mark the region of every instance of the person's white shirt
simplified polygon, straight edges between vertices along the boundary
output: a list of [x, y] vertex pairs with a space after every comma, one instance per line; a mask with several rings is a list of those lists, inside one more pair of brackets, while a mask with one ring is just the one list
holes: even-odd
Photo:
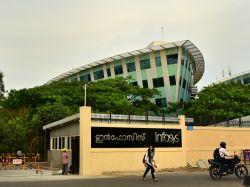
[[152, 158], [151, 162], [149, 161], [148, 152], [146, 152], [145, 157], [145, 159], [147, 163], [148, 164], [154, 167], [155, 164], [153, 163], [155, 163], [154, 158], [154, 153], [151, 153], [151, 158]]
[[229, 159], [231, 156], [229, 152], [224, 148], [221, 147], [219, 150], [220, 157], [222, 158]]

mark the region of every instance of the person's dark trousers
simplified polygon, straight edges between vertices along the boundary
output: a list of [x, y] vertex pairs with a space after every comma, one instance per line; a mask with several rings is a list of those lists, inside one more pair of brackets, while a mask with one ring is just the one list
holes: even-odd
[[221, 159], [221, 161], [223, 164], [227, 164], [228, 166], [228, 170], [229, 168], [232, 172], [234, 168], [234, 159]]
[[148, 164], [147, 163], [147, 167], [145, 172], [143, 176], [144, 179], [149, 171], [150, 170], [151, 170], [151, 174], [153, 179], [155, 179], [154, 173], [155, 171], [154, 167]]
[[68, 173], [68, 164], [63, 164], [62, 171], [62, 175], [67, 175]]

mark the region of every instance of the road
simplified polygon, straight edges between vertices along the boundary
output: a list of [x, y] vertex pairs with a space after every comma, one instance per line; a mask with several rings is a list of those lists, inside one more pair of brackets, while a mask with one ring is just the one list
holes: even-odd
[[159, 187], [215, 187], [235, 187], [242, 186], [242, 181], [236, 178], [236, 176], [228, 176], [223, 178], [219, 181], [213, 181], [209, 176], [207, 172], [179, 172], [177, 173], [174, 172], [170, 173], [157, 173], [158, 182], [153, 182], [148, 174], [146, 181], [142, 181], [140, 176], [124, 176], [103, 178], [87, 179], [71, 179], [42, 181], [30, 181], [0, 182], [0, 187], [53, 187], [57, 186], [64, 187], [84, 187], [82, 186], [91, 187], [146, 187], [150, 186]]

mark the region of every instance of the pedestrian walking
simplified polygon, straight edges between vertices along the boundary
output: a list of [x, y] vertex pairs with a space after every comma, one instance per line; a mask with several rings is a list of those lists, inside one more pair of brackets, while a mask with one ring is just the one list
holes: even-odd
[[151, 170], [151, 174], [153, 179], [153, 181], [158, 181], [158, 179], [156, 179], [154, 174], [155, 172], [155, 168], [157, 168], [157, 166], [154, 159], [155, 154], [155, 150], [154, 146], [150, 145], [148, 149], [144, 156], [144, 159], [143, 159], [145, 167], [146, 167], [146, 169], [143, 176], [143, 179], [144, 181], [147, 174], [149, 171], [150, 170]]
[[62, 175], [67, 175], [68, 173], [68, 169], [69, 155], [66, 150], [66, 148], [65, 148], [61, 151], [63, 151], [61, 156], [62, 158]]

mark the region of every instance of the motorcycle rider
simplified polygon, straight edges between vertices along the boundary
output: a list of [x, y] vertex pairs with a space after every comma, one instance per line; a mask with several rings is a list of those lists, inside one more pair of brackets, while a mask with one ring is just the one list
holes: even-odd
[[220, 157], [222, 159], [220, 159], [223, 164], [227, 164], [228, 165], [228, 169], [227, 173], [232, 174], [234, 169], [234, 159], [233, 161], [234, 156], [233, 155], [229, 155], [231, 154], [226, 150], [226, 144], [225, 142], [221, 142], [220, 145], [219, 151]]

